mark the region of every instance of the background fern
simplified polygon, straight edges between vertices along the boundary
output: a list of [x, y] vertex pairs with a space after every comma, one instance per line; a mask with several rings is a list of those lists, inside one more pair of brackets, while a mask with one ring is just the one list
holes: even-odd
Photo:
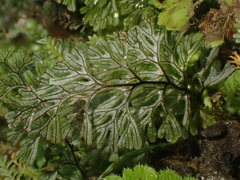
[[[154, 12], [152, 7], [150, 6], [149, 1], [143, 0], [139, 1], [137, 0], [131, 1], [123, 0], [119, 1], [115, 0], [93, 0], [86, 0], [85, 2], [86, 6], [81, 8], [80, 12], [85, 15], [84, 19], [84, 23], [88, 23], [89, 25], [93, 27], [93, 30], [99, 33], [100, 32], [109, 32], [119, 30], [126, 30], [131, 27], [140, 23], [142, 20], [147, 19], [151, 17], [154, 17]], [[102, 22], [103, 23], [98, 23], [98, 22]]]
[[[184, 1], [187, 5], [181, 8], [183, 1], [172, 3], [174, 1], [161, 1], [93, 0], [78, 1], [72, 0], [57, 0], [55, 5], [52, 1], [41, 1], [36, 4], [31, 1], [34, 8], [42, 7], [45, 11], [57, 6], [68, 8], [58, 13], [64, 29], [57, 30], [70, 30], [70, 36], [50, 36], [49, 30], [39, 18], [53, 23], [52, 16], [47, 17], [43, 11], [38, 10], [32, 15], [25, 14], [25, 18], [17, 17], [17, 22], [22, 19], [21, 31], [17, 30], [17, 34], [23, 34], [30, 46], [19, 48], [19, 46], [1, 50], [0, 63], [0, 94], [2, 106], [2, 112], [6, 119], [8, 124], [7, 140], [12, 142], [11, 146], [14, 152], [4, 152], [5, 156], [1, 160], [2, 177], [10, 178], [73, 179], [82, 179], [103, 173], [103, 176], [124, 166], [126, 161], [130, 161], [133, 165], [139, 162], [146, 162], [146, 154], [155, 148], [175, 143], [180, 139], [195, 135], [202, 129], [216, 123], [211, 98], [212, 94], [221, 92], [228, 102], [230, 107], [238, 105], [238, 88], [238, 82], [234, 80], [238, 75], [234, 66], [219, 60], [219, 47], [206, 47], [203, 34], [198, 32], [186, 33], [179, 31], [169, 31], [169, 29], [180, 30], [190, 22], [196, 4], [191, 1]], [[185, 19], [179, 28], [175, 26], [176, 21], [175, 16], [179, 14], [178, 7], [182, 11]], [[82, 13], [79, 17], [79, 21], [68, 20], [69, 15], [78, 11]], [[162, 22], [164, 14], [171, 19], [166, 22]], [[14, 27], [15, 21], [12, 26], [6, 26], [10, 34], [14, 32], [9, 27]], [[88, 25], [97, 33], [92, 35], [93, 31], [85, 29]], [[79, 36], [75, 35], [72, 30], [79, 30]], [[1, 37], [8, 36], [2, 31]], [[15, 42], [11, 36], [9, 42]], [[224, 83], [224, 88], [218, 88]], [[128, 170], [130, 174], [135, 172]], [[49, 5], [48, 9], [43, 8]]]

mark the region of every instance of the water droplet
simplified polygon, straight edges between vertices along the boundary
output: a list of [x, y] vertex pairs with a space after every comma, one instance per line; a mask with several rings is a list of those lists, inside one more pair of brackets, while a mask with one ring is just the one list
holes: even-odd
[[119, 18], [119, 13], [118, 12], [114, 12], [114, 18]]
[[140, 2], [136, 4], [135, 7], [136, 8], [142, 8], [143, 7], [143, 3]]
[[98, 1], [99, 0], [94, 0], [94, 5], [96, 5]]

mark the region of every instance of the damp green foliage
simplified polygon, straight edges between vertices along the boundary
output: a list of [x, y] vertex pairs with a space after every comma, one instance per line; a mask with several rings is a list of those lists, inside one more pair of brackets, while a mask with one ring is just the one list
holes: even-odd
[[85, 2], [86, 6], [82, 7], [80, 10], [81, 13], [84, 14], [84, 23], [86, 23], [93, 27], [93, 30], [99, 32], [103, 31], [104, 33], [113, 31], [119, 29], [128, 29], [128, 28], [138, 24], [145, 19], [152, 17], [153, 17], [153, 10], [147, 0], [135, 0], [131, 1], [125, 0], [85, 0]]
[[181, 30], [188, 24], [190, 19], [193, 15], [193, 11], [194, 7], [192, 0], [167, 0], [160, 2], [156, 0], [152, 0], [153, 5], [161, 10], [161, 11], [158, 16], [158, 24], [164, 26], [169, 30]]
[[[17, 156], [31, 164], [36, 158], [42, 137], [55, 145], [76, 134], [74, 124], [79, 124], [80, 135], [88, 145], [92, 145], [98, 149], [109, 148], [109, 160], [117, 162], [119, 148], [141, 149], [147, 141], [154, 142], [159, 138], [164, 139], [171, 143], [176, 142], [179, 138], [198, 133], [200, 117], [203, 124], [209, 124], [208, 119], [201, 110], [202, 101], [201, 97], [204, 89], [216, 86], [220, 82], [224, 80], [233, 70], [230, 65], [224, 66], [224, 71], [220, 67], [220, 62], [216, 59], [218, 49], [208, 49], [201, 43], [203, 38], [200, 33], [185, 36], [181, 33], [171, 32], [156, 28], [152, 22], [146, 22], [139, 26], [134, 28], [123, 34], [116, 34], [103, 38], [99, 38], [97, 42], [94, 36], [88, 44], [80, 44], [74, 48], [64, 41], [59, 43], [49, 39], [41, 41], [47, 47], [44, 51], [34, 55], [12, 50], [1, 54], [1, 66], [5, 71], [0, 81], [0, 94], [3, 101], [10, 104], [14, 108], [5, 115], [12, 130], [8, 135], [10, 140], [22, 144]], [[199, 105], [199, 111], [192, 109]]]
[[76, 11], [76, 0], [56, 0], [56, 2], [66, 5], [68, 10], [71, 11]]
[[130, 180], [134, 179], [151, 180], [161, 180], [165, 179], [178, 180], [196, 180], [196, 178], [186, 177], [182, 177], [174, 171], [170, 170], [161, 170], [159, 173], [157, 172], [152, 168], [148, 166], [140, 165], [138, 165], [133, 168], [134, 169], [127, 168], [123, 170], [122, 177], [120, 176], [114, 175], [108, 176], [103, 180]]
[[157, 179], [157, 175], [156, 171], [152, 168], [145, 166], [135, 166], [133, 170], [129, 169], [125, 169], [123, 172], [123, 178], [126, 179], [131, 179], [131, 178], [135, 179], [139, 179], [140, 177], [144, 179], [154, 180]]
[[226, 93], [227, 103], [227, 110], [232, 114], [240, 114], [240, 112], [238, 108], [240, 101], [240, 91], [239, 87], [240, 81], [239, 82], [240, 71], [235, 71], [234, 74], [227, 79], [224, 85], [224, 92]]
[[24, 179], [29, 180], [27, 179], [37, 180], [39, 176], [39, 171], [36, 169], [30, 166], [26, 166], [26, 164], [23, 164], [19, 163], [15, 160], [16, 161], [11, 160], [6, 156], [0, 156], [0, 178], [7, 179], [5, 180], [10, 179], [19, 180]]
[[[11, 160], [8, 156], [0, 156], [0, 178], [7, 179], [21, 180], [22, 179], [30, 180], [45, 179], [85, 179], [80, 170], [77, 164], [73, 164], [74, 160], [73, 155], [72, 157], [71, 150], [63, 143], [56, 145], [52, 145], [45, 141], [41, 139], [36, 143], [40, 145], [37, 149], [36, 160], [30, 163], [24, 160], [30, 154], [25, 154], [23, 148], [19, 151], [21, 154], [21, 158], [17, 158], [17, 156], [11, 156]], [[29, 149], [33, 149], [30, 146], [24, 145], [24, 148]]]
[[[12, 9], [2, 8], [6, 15], [9, 9], [9, 17], [14, 23], [9, 26], [8, 17], [0, 17], [0, 22], [4, 22], [0, 32], [0, 113], [7, 119], [0, 119], [2, 124], [1, 129], [0, 150], [5, 156], [0, 156], [0, 179], [84, 179], [97, 174], [100, 179], [113, 172], [117, 172], [127, 165], [132, 166], [139, 162], [145, 164], [148, 152], [171, 145], [181, 139], [197, 134], [199, 130], [215, 123], [211, 94], [214, 90], [218, 91], [220, 85], [225, 84], [222, 89], [228, 102], [227, 107], [230, 112], [237, 113], [239, 88], [239, 73], [235, 71], [234, 66], [218, 60], [219, 47], [210, 48], [205, 46], [202, 34], [197, 32], [186, 34], [176, 31], [168, 30], [181, 30], [188, 22], [191, 17], [194, 6], [192, 1], [118, 0], [55, 0], [60, 4], [64, 4], [71, 13], [80, 11], [85, 24], [91, 26], [96, 34], [79, 42], [79, 37], [72, 36], [68, 39], [55, 39], [51, 37], [46, 37], [46, 32], [40, 24], [30, 15], [26, 13], [26, 18], [11, 16], [18, 13], [16, 6], [25, 9], [32, 7], [45, 7], [40, 5], [42, 1], [36, 1], [28, 7], [15, 0], [3, 2], [4, 7], [11, 7], [16, 4]], [[182, 177], [170, 170], [158, 172], [149, 167], [137, 166], [133, 169], [126, 169], [121, 177], [117, 176], [105, 178], [124, 179], [138, 179], [139, 175], [146, 179], [165, 179], [169, 177], [177, 179]], [[20, 45], [10, 48], [2, 41], [4, 37], [10, 42], [23, 33], [26, 38]], [[64, 27], [69, 27], [69, 22], [65, 21]], [[30, 45], [22, 48], [26, 41]], [[236, 41], [240, 32], [236, 31]], [[86, 34], [91, 34], [83, 28]]]
[[[240, 93], [239, 86], [240, 82], [239, 81], [240, 72], [239, 71], [235, 71], [231, 76], [230, 75], [224, 84], [223, 92], [226, 94], [227, 103], [226, 108], [230, 114], [240, 114], [240, 112], [237, 107], [239, 106], [240, 101], [239, 97]], [[233, 36], [236, 43], [240, 43], [240, 21], [238, 16], [236, 19], [236, 21], [234, 26], [235, 28], [235, 33]]]
[[[126, 30], [133, 26], [137, 25], [142, 21], [146, 19], [153, 18], [154, 16], [154, 9], [150, 3], [146, 0], [135, 0], [131, 1], [125, 0], [82, 0], [78, 2], [74, 0], [55, 0], [59, 3], [63, 4], [67, 6], [68, 10], [73, 11], [79, 11], [84, 16], [83, 21], [86, 24], [91, 26], [96, 33], [102, 34], [106, 34], [106, 32], [113, 33], [111, 32], [122, 30]], [[78, 7], [77, 4], [81, 4]]]

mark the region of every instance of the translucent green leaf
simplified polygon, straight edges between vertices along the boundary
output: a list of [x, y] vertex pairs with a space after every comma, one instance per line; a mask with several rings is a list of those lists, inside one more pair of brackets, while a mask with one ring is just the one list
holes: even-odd
[[46, 71], [48, 67], [46, 67], [48, 66], [44, 63], [45, 62], [40, 59], [36, 59], [36, 61], [34, 65], [35, 67], [36, 72], [38, 75], [39, 76], [43, 75]]
[[182, 177], [174, 171], [172, 170], [164, 170], [160, 171], [159, 175], [159, 179], [167, 179], [178, 180], [182, 180]]
[[[5, 100], [16, 105], [17, 109], [11, 116], [8, 116], [8, 122], [16, 126], [20, 123], [25, 123], [22, 127], [28, 132], [36, 131], [48, 140], [54, 143], [60, 143], [66, 136], [72, 132], [72, 123], [78, 114], [75, 105], [82, 97], [85, 97], [85, 92], [89, 87], [90, 91], [95, 83], [88, 75], [85, 68], [79, 59], [80, 54], [75, 49], [75, 53], [70, 54], [66, 53], [64, 57], [69, 60], [67, 62], [61, 61], [52, 69], [40, 70], [37, 74], [35, 70], [34, 61], [21, 56], [21, 53], [16, 53], [9, 54], [9, 60], [2, 63], [12, 71], [4, 76], [1, 81], [2, 85], [1, 93], [5, 93]], [[11, 59], [16, 60], [14, 59], [22, 59], [14, 65], [10, 63]], [[69, 91], [76, 91], [76, 94], [68, 95]], [[20, 135], [16, 133], [11, 135], [13, 140], [15, 135]], [[10, 69], [11, 65], [16, 69]], [[74, 70], [75, 67], [79, 71]], [[40, 81], [36, 81], [38, 77]], [[81, 95], [78, 93], [82, 91]], [[68, 77], [62, 77], [66, 75]]]
[[33, 85], [36, 86], [38, 84], [36, 76], [31, 70], [27, 70], [29, 71], [25, 71], [23, 74], [23, 76], [25, 80], [25, 82], [29, 84], [29, 85]]
[[148, 1], [121, 1], [113, 0], [109, 1], [105, 0], [85, 0], [85, 2], [86, 6], [81, 8], [80, 11], [83, 14], [85, 14], [84, 21], [84, 23], [86, 23], [93, 27], [94, 31], [99, 31], [103, 30], [104, 35], [107, 31], [126, 28], [127, 30], [129, 27], [133, 27], [134, 25], [138, 25], [142, 20], [147, 19], [153, 15], [153, 10], [149, 4], [148, 5]]
[[123, 180], [121, 179], [128, 180], [136, 179], [147, 180], [169, 180], [167, 179], [176, 180], [183, 180], [181, 179], [188, 180], [196, 180], [196, 178], [188, 177], [181, 177], [178, 173], [174, 171], [169, 169], [165, 170], [160, 170], [160, 172], [158, 173], [152, 168], [148, 166], [138, 165], [137, 165], [132, 169], [128, 168], [123, 170], [123, 172], [122, 179], [120, 176], [112, 175], [106, 177], [105, 179], [108, 180]]
[[146, 166], [139, 165], [135, 166], [133, 170], [131, 169], [124, 169], [123, 174], [123, 178], [126, 180], [136, 179], [151, 180], [157, 180], [158, 178], [158, 176], [156, 172], [153, 168]]
[[60, 123], [58, 118], [50, 118], [49, 121], [50, 121], [47, 125], [41, 132], [42, 135], [48, 140], [56, 144], [61, 142], [62, 136], [60, 129]]
[[76, 0], [57, 0], [58, 3], [61, 3], [67, 6], [67, 9], [70, 11], [76, 11]]
[[[96, 78], [97, 79], [101, 81], [105, 84], [108, 85], [108, 84], [131, 83], [138, 81], [139, 80], [135, 78], [133, 73], [128, 69], [127, 65], [127, 61], [124, 57], [124, 46], [119, 43], [115, 45], [115, 42], [112, 46], [112, 47], [108, 46], [106, 41], [99, 41], [99, 46], [107, 46], [108, 52], [101, 52], [100, 49], [92, 48], [90, 50], [90, 54], [88, 66], [90, 71]], [[121, 49], [122, 51], [122, 57], [121, 54]], [[99, 54], [99, 53], [103, 53], [104, 54]], [[113, 51], [115, 50], [116, 52]]]
[[22, 97], [20, 103], [22, 106], [27, 108], [28, 107], [32, 107], [37, 106], [40, 102], [40, 100], [33, 92], [29, 91], [25, 90], [27, 89], [19, 89], [19, 93], [21, 96]]
[[[147, 27], [139, 27], [134, 30], [129, 32], [129, 36], [130, 45], [122, 43], [120, 39], [116, 41], [116, 37], [109, 37], [109, 42], [102, 39], [97, 42], [95, 46], [90, 48], [88, 60], [88, 67], [90, 71], [97, 79], [102, 81], [105, 85], [112, 84], [118, 84], [122, 83], [126, 84], [135, 83], [141, 81], [152, 81], [165, 80], [163, 71], [159, 63], [159, 55], [157, 51], [158, 46], [160, 46], [159, 42], [160, 43], [163, 36], [154, 31], [151, 30], [150, 24], [147, 24]], [[148, 28], [148, 31], [144, 30], [144, 28]], [[149, 53], [146, 53], [146, 49], [148, 49]], [[102, 51], [104, 47], [105, 51]]]
[[[88, 108], [87, 123], [91, 122], [92, 126], [97, 127], [92, 130], [90, 129], [93, 133], [93, 139], [96, 139], [96, 143], [99, 148], [101, 148], [105, 142], [108, 137], [112, 143], [112, 148], [115, 153], [119, 147], [124, 146], [131, 148], [139, 148], [142, 146], [142, 142], [141, 137], [138, 126], [134, 120], [131, 116], [126, 98], [130, 93], [130, 88], [110, 88], [108, 89], [104, 89], [95, 94], [90, 101]], [[127, 136], [121, 136], [121, 134], [125, 134], [125, 132]], [[126, 128], [122, 129], [122, 127], [123, 126]]]
[[132, 92], [131, 97], [129, 101], [130, 101], [130, 106], [141, 109], [142, 108], [152, 106], [156, 104], [160, 99], [161, 101], [161, 86], [151, 85], [143, 85], [135, 88]]
[[[17, 88], [24, 87], [26, 82], [25, 81], [26, 80], [33, 84], [33, 80], [35, 83], [35, 80], [32, 74], [27, 70], [32, 69], [31, 63], [33, 63], [33, 59], [27, 54], [25, 54], [21, 51], [9, 50], [9, 52], [5, 52], [1, 53], [2, 58], [1, 56], [0, 62], [1, 66], [5, 69], [6, 73], [7, 74], [2, 75], [2, 77], [0, 80], [0, 87], [2, 95], [5, 93], [9, 94], [8, 91]], [[24, 79], [25, 76], [25, 80]]]
[[235, 71], [224, 83], [224, 89], [223, 89], [226, 94], [228, 104], [227, 102], [227, 105], [228, 111], [234, 114], [238, 113], [239, 115], [239, 111], [237, 107], [239, 106], [240, 102], [240, 90], [239, 86], [240, 82], [239, 79], [240, 73], [239, 71]]
[[[64, 41], [57, 42], [48, 37], [42, 43], [46, 44], [46, 53], [41, 54], [30, 57], [17, 53], [7, 54], [8, 58], [3, 58], [1, 64], [7, 69], [7, 73], [1, 76], [0, 85], [0, 93], [5, 101], [15, 108], [7, 114], [9, 126], [15, 131], [10, 134], [11, 139], [17, 141], [27, 133], [35, 133], [57, 145], [67, 138], [77, 134], [81, 136], [86, 143], [104, 151], [103, 156], [114, 160], [118, 159], [118, 150], [122, 148], [139, 149], [148, 141], [154, 142], [157, 137], [166, 139], [170, 142], [175, 142], [189, 133], [196, 134], [198, 129], [196, 125], [198, 118], [205, 119], [198, 108], [196, 113], [192, 111], [192, 107], [199, 107], [202, 102], [202, 93], [205, 87], [215, 85], [211, 81], [205, 84], [205, 80], [210, 80], [209, 75], [213, 75], [216, 80], [219, 76], [222, 81], [226, 76], [220, 69], [216, 70], [215, 66], [217, 53], [205, 47], [202, 43], [203, 36], [199, 33], [186, 35], [178, 32], [170, 32], [156, 26], [150, 21], [146, 21], [125, 33], [112, 34], [104, 38], [92, 37], [90, 41], [84, 45], [79, 44], [79, 48], [73, 48]], [[96, 1], [103, 6], [107, 2]], [[217, 73], [211, 74], [211, 66]], [[203, 125], [209, 122], [206, 120], [202, 120]]]
[[[169, 30], [181, 30], [188, 23], [190, 19], [193, 14], [193, 5], [191, 0], [176, 0], [172, 1], [165, 1], [163, 6], [165, 6], [165, 7], [164, 11], [159, 13], [158, 20], [158, 24], [160, 25], [164, 25]], [[160, 4], [153, 3], [158, 6], [156, 7], [161, 7]]]
[[149, 142], [155, 142], [157, 138], [157, 130], [154, 123], [149, 123], [147, 131], [147, 134]]
[[8, 73], [10, 74], [6, 74], [1, 82], [2, 82], [2, 86], [6, 85], [11, 87], [19, 85], [22, 85], [23, 83], [21, 79], [17, 74], [13, 73]]
[[217, 85], [222, 82], [232, 74], [235, 70], [234, 66], [233, 66], [228, 63], [227, 63], [223, 66], [221, 62], [216, 60], [214, 62], [215, 57], [219, 56], [218, 55], [218, 48], [213, 48], [206, 57], [206, 61], [205, 68], [204, 68], [198, 73], [202, 80], [204, 80], [204, 86], [207, 87], [213, 87]]
[[22, 141], [21, 142], [21, 148], [18, 152], [17, 150], [16, 156], [23, 162], [26, 162], [30, 164], [34, 164], [32, 163], [34, 162], [38, 152], [38, 149], [40, 137], [36, 137], [36, 138], [29, 136], [31, 137], [27, 137]]
[[182, 136], [181, 129], [180, 125], [177, 120], [173, 115], [166, 115], [168, 116], [164, 117], [165, 119], [166, 120], [162, 123], [160, 128], [158, 132], [158, 137], [161, 138], [165, 137], [167, 141], [171, 142], [175, 142], [179, 139], [178, 138]]

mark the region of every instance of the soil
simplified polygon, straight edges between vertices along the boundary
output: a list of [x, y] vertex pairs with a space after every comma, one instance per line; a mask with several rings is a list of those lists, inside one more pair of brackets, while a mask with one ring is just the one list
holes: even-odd
[[159, 149], [155, 151], [152, 155], [152, 165], [157, 170], [169, 168], [175, 170], [180, 174], [184, 176], [189, 176], [196, 177], [200, 179], [220, 180], [234, 180], [240, 179], [240, 122], [236, 121], [228, 121], [223, 123], [221, 122], [215, 125], [209, 127], [201, 132], [196, 136], [187, 140], [183, 140], [171, 146], [164, 149]]

